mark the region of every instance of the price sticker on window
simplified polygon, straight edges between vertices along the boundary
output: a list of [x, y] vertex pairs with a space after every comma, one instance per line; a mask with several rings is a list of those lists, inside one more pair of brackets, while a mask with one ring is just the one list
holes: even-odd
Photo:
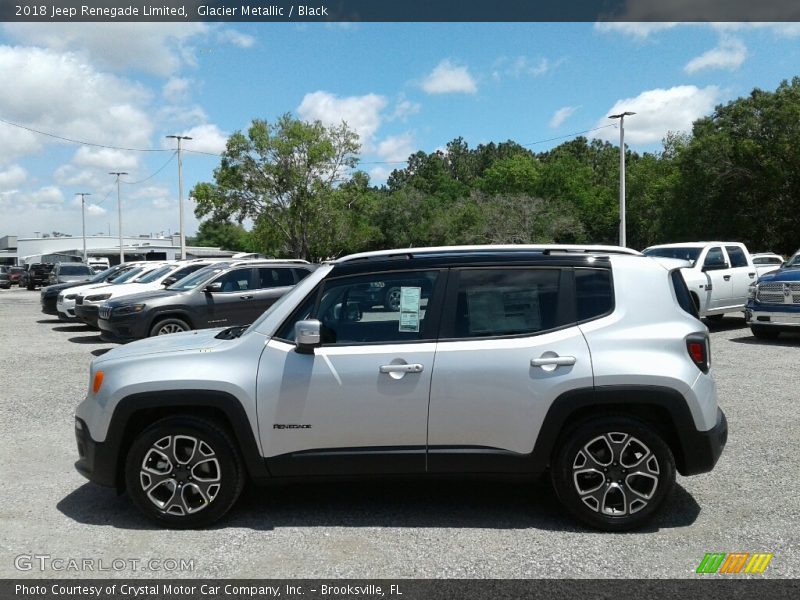
[[421, 287], [401, 287], [399, 332], [419, 332], [420, 316]]

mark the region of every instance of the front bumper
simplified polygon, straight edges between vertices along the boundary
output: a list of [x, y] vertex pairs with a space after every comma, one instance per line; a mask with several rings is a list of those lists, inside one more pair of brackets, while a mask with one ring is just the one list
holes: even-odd
[[75, 305], [75, 316], [81, 321], [94, 328], [98, 328], [98, 317], [99, 305], [87, 304]]
[[50, 315], [58, 315], [57, 304], [57, 295], [50, 296], [41, 296], [41, 309], [42, 313]]
[[789, 329], [800, 328], [800, 305], [762, 305], [750, 302], [745, 309], [745, 319], [748, 325], [753, 325], [778, 328], [787, 328]]
[[716, 425], [711, 429], [707, 431], [680, 432], [684, 456], [680, 473], [685, 476], [709, 472], [714, 468], [727, 442], [728, 434], [727, 420], [722, 410], [718, 408]]
[[75, 432], [79, 458], [75, 465], [76, 470], [82, 475], [94, 483], [108, 487], [118, 487], [116, 457], [116, 453], [107, 451], [106, 443], [98, 442], [93, 440], [86, 424], [82, 419], [75, 417]]
[[145, 318], [134, 316], [119, 317], [113, 316], [108, 319], [98, 317], [97, 326], [100, 330], [100, 335], [102, 340], [112, 342], [124, 342], [131, 341], [148, 337], [147, 324]]

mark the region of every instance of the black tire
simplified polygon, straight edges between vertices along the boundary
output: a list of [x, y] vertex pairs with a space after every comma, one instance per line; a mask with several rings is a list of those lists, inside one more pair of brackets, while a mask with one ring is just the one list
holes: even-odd
[[710, 321], [716, 323], [720, 322], [723, 318], [725, 314], [717, 314], [713, 315], [707, 315], [705, 318]]
[[[127, 453], [125, 463], [125, 479], [127, 491], [135, 506], [147, 517], [161, 526], [178, 529], [187, 529], [207, 526], [217, 521], [229, 511], [241, 494], [245, 481], [243, 464], [233, 437], [213, 421], [195, 417], [177, 416], [159, 420], [137, 435]], [[185, 458], [191, 446], [192, 453], [184, 464], [180, 464], [180, 457]], [[204, 482], [198, 478], [201, 471], [206, 477]], [[160, 460], [164, 455], [170, 460], [168, 464]], [[145, 470], [146, 466], [151, 469], [152, 476]], [[164, 506], [158, 507], [156, 501], [160, 501]], [[202, 485], [206, 495], [199, 491]], [[193, 447], [189, 440], [196, 440]]]
[[384, 310], [395, 312], [400, 311], [400, 302], [401, 286], [394, 285], [387, 288], [384, 294], [383, 301]]
[[[192, 328], [187, 322], [181, 319], [173, 317], [158, 320], [151, 328], [149, 336], [151, 337], [159, 335], [164, 335], [181, 332], [190, 331]], [[168, 329], [174, 329], [171, 331], [165, 331]]]
[[780, 331], [765, 327], [752, 325], [750, 328], [753, 335], [758, 339], [771, 340], [777, 339], [780, 334]]
[[28, 291], [34, 291], [35, 289], [35, 284], [28, 283], [27, 286], [26, 285]]
[[675, 463], [671, 450], [657, 432], [642, 422], [626, 416], [592, 419], [579, 425], [563, 436], [556, 449], [551, 470], [551, 477], [557, 496], [568, 511], [579, 520], [592, 527], [606, 531], [624, 531], [639, 527], [653, 516], [671, 491], [675, 480]]

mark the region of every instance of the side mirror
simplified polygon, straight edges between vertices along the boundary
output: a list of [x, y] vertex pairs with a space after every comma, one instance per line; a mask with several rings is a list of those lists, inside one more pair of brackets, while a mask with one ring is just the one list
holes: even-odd
[[221, 292], [222, 290], [222, 283], [220, 282], [214, 282], [205, 286], [204, 291], [207, 293]]
[[174, 277], [167, 277], [162, 283], [163, 287], [167, 287], [175, 283], [176, 283], [177, 279]]
[[296, 350], [301, 353], [313, 354], [313, 349], [321, 344], [321, 329], [322, 325], [320, 321], [315, 319], [298, 321], [295, 325], [295, 338]]

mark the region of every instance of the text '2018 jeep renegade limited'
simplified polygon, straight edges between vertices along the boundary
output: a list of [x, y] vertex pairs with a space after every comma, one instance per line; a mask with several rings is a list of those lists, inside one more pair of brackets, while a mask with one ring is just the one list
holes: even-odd
[[[320, 266], [247, 328], [227, 328], [162, 336], [115, 348], [91, 362], [89, 392], [76, 411], [77, 469], [94, 482], [127, 490], [135, 505], [153, 520], [170, 527], [200, 527], [216, 521], [232, 507], [246, 482], [337, 476], [405, 475], [485, 475], [528, 476], [549, 472], [560, 502], [582, 522], [608, 531], [635, 528], [655, 513], [673, 486], [676, 470], [685, 476], [710, 471], [727, 440], [727, 423], [718, 403], [711, 371], [707, 330], [699, 320], [680, 273], [630, 250], [604, 247], [488, 246], [398, 250], [354, 255]], [[386, 307], [361, 300], [377, 281], [386, 287], [401, 281], [399, 302]]]

